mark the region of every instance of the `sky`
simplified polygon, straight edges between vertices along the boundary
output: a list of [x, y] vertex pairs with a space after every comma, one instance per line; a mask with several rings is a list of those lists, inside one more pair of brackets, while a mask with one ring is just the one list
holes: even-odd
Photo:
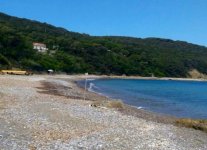
[[59, 27], [63, 27], [71, 31], [90, 34], [91, 35], [101, 36], [105, 35], [124, 36], [141, 37], [139, 38], [155, 37], [186, 41], [192, 43], [207, 46], [207, 0], [0, 0], [0, 12], [2, 12], [14, 16], [21, 17], [48, 23]]

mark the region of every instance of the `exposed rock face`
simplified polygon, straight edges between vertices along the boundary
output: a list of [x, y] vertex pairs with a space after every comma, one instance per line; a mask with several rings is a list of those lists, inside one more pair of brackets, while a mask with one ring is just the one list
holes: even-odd
[[197, 69], [193, 69], [191, 70], [190, 70], [188, 74], [190, 78], [192, 78], [201, 79], [199, 78], [207, 79], [207, 75], [199, 72]]

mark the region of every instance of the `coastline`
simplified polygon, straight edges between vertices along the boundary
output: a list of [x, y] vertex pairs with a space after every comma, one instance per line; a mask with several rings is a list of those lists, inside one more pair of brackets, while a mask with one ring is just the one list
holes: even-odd
[[[133, 116], [135, 117], [144, 119], [148, 121], [151, 121], [160, 123], [171, 124], [175, 125], [176, 120], [178, 119], [177, 117], [164, 114], [153, 112], [142, 109], [138, 109], [137, 107], [123, 103], [123, 108], [119, 108], [116, 110], [120, 112], [124, 115], [128, 115]], [[98, 101], [100, 102], [99, 105], [104, 105], [100, 103], [102, 102], [105, 103], [109, 101], [115, 101], [117, 100], [108, 97], [102, 94], [94, 92], [88, 90], [86, 91], [88, 96], [87, 100], [88, 99], [93, 99], [93, 97], [97, 97]], [[76, 82], [83, 80], [83, 78], [79, 79], [77, 79], [73, 81], [73, 82], [78, 90], [82, 91], [86, 90], [84, 88], [77, 84], [79, 83]], [[105, 77], [106, 78], [101, 77], [96, 79], [113, 79], [117, 77], [113, 77], [109, 78]], [[135, 79], [142, 79], [140, 78], [132, 78]], [[126, 79], [130, 79], [128, 78], [123, 78]], [[146, 80], [148, 79], [146, 78], [145, 78]], [[97, 105], [96, 107], [98, 107]]]
[[107, 78], [111, 79], [110, 78], [114, 79], [118, 78], [116, 79], [135, 79], [150, 80], [166, 80], [181, 81], [202, 81], [207, 82], [207, 79], [205, 78], [182, 78], [166, 77], [149, 77], [133, 76], [103, 76], [103, 78]]
[[[125, 110], [121, 109], [98, 107], [91, 106], [96, 102], [108, 102], [108, 98], [90, 92], [86, 92], [86, 100], [83, 99], [83, 89], [79, 88], [74, 82], [85, 78], [85, 76], [79, 75], [70, 76], [66, 75], [58, 75], [50, 76], [46, 75], [20, 76], [4, 75], [0, 77], [0, 123], [0, 149], [74, 149], [148, 149], [194, 149], [205, 150], [207, 147], [207, 134], [197, 130], [175, 126], [168, 122], [162, 122], [154, 113], [150, 113], [124, 105]], [[95, 78], [102, 78], [99, 76], [89, 76]]]
[[[131, 77], [113, 76], [109, 76], [103, 75], [99, 76], [95, 75], [87, 75], [89, 76], [81, 75], [76, 75], [70, 76], [73, 78], [68, 79], [67, 80], [63, 74], [63, 78], [62, 79], [60, 75], [57, 79], [60, 79], [71, 83], [74, 89], [72, 90], [76, 91], [75, 94], [68, 94], [67, 91], [63, 92], [61, 91], [67, 90], [67, 88], [63, 86], [63, 87], [46, 83], [47, 84], [43, 84], [43, 89], [53, 88], [51, 89], [57, 88], [56, 92], [54, 94], [54, 91], [50, 92], [50, 91], [43, 93], [52, 94], [68, 97], [66, 98], [84, 99], [83, 95], [85, 94], [86, 98], [85, 100], [90, 102], [91, 101], [92, 101], [92, 105], [94, 105], [93, 102], [95, 102], [97, 106], [94, 107], [96, 107], [105, 108], [106, 103], [116, 101], [118, 100], [114, 99], [113, 99], [106, 96], [102, 94], [90, 91], [87, 90], [86, 93], [84, 89], [84, 88], [78, 85], [77, 82], [86, 79], [117, 79], [131, 79], [156, 80], [169, 80], [167, 79], [178, 81], [205, 81], [204, 79], [200, 80], [201, 79], [193, 79], [187, 78], [189, 79], [183, 78], [165, 78], [139, 77], [135, 76]], [[131, 105], [121, 102], [123, 106], [123, 108], [115, 108], [115, 110], [120, 112], [124, 115], [126, 115], [144, 119], [148, 121], [151, 121], [160, 123], [176, 125], [176, 122], [180, 119], [186, 119], [184, 118], [180, 118], [171, 115], [154, 112], [148, 110], [140, 109]], [[193, 121], [197, 119], [192, 119]], [[186, 118], [189, 119], [191, 118]]]
[[[120, 110], [120, 108], [116, 109], [116, 110], [120, 112], [124, 115], [127, 115], [135, 117], [144, 119], [145, 120], [150, 121], [167, 124], [171, 124], [175, 126], [185, 127], [190, 128], [192, 128], [196, 130], [200, 130], [207, 133], [207, 121], [206, 119], [186, 118], [183, 117], [181, 118], [167, 114], [159, 113], [148, 110], [140, 109], [134, 106], [126, 104], [121, 102], [123, 106]], [[92, 78], [90, 78], [94, 80], [101, 79], [133, 79], [152, 80], [164, 80], [185, 81], [206, 82], [207, 80], [203, 79], [180, 78], [161, 78], [141, 77], [124, 77], [124, 78], [119, 76], [105, 77], [99, 77], [99, 76], [95, 78], [97, 79]], [[110, 101], [113, 102], [118, 100], [110, 98], [109, 97], [104, 95], [105, 94], [97, 93], [94, 91], [89, 91], [87, 88], [87, 92], [91, 93], [95, 93], [97, 96], [102, 98], [105, 97], [105, 98], [109, 103]], [[84, 88], [79, 85], [78, 84], [77, 82], [84, 79], [85, 78], [80, 78], [82, 79], [76, 79], [74, 82], [75, 85], [82, 90], [84, 90]], [[100, 101], [98, 104], [99, 105], [104, 105], [102, 104], [101, 104], [101, 100], [98, 101]]]
[[[149, 110], [139, 109], [137, 107], [124, 103], [122, 104], [124, 107], [120, 109], [116, 109], [124, 115], [128, 115], [133, 116], [139, 118], [146, 119], [144, 120], [151, 121], [161, 123], [176, 125], [176, 121], [180, 119], [185, 119], [198, 120], [200, 119], [183, 118], [179, 118], [175, 116], [170, 115], [161, 113], [153, 112]], [[154, 77], [150, 77], [130, 76], [116, 76], [96, 75], [87, 75], [89, 76], [81, 75], [75, 75], [74, 78], [69, 80], [69, 82], [73, 81], [72, 82], [77, 91], [81, 91], [79, 92], [82, 93], [83, 96], [84, 91], [85, 91], [84, 88], [77, 84], [79, 83], [76, 82], [86, 79], [90, 80], [91, 79], [97, 80], [98, 79], [132, 79], [151, 80], [162, 80], [185, 81], [205, 82], [207, 81], [206, 79], [202, 79], [184, 78], [170, 78], [166, 77], [160, 78]], [[102, 102], [104, 103], [112, 101], [117, 101], [116, 99], [108, 98], [110, 97], [104, 95], [100, 93], [95, 93], [97, 92], [87, 90], [86, 93], [86, 100], [93, 101], [99, 101], [100, 103], [97, 105], [105, 105], [101, 103]], [[79, 97], [77, 98], [81, 98], [81, 97]], [[82, 98], [83, 100], [84, 98], [82, 97]]]

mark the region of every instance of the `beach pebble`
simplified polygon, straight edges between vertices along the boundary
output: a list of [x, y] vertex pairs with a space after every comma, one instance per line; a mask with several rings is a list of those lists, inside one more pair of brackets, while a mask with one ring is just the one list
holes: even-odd
[[[3, 76], [0, 80], [0, 91], [4, 96], [1, 100], [6, 103], [7, 109], [0, 109], [0, 133], [0, 149], [3, 150], [12, 149], [19, 150], [32, 148], [45, 150], [50, 149], [73, 150], [85, 149], [92, 150], [107, 150], [111, 149], [118, 150], [131, 150], [135, 149], [144, 150], [155, 150], [159, 149], [174, 150], [207, 150], [207, 134], [203, 132], [191, 129], [177, 127], [171, 124], [158, 123], [129, 115], [125, 115], [113, 109], [103, 109], [99, 107], [90, 107], [89, 104], [98, 99], [103, 98], [92, 93], [87, 93], [87, 98], [93, 101], [84, 101], [81, 99], [82, 93], [81, 89], [76, 86], [73, 79], [78, 79], [74, 76], [62, 76]], [[43, 82], [49, 82], [52, 89], [56, 88], [59, 93], [47, 90], [50, 88], [44, 89]]]

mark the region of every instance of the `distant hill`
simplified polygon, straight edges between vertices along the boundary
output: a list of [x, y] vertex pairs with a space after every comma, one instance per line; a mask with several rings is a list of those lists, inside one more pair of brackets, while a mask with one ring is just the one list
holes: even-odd
[[[153, 38], [147, 38], [145, 39], [128, 37], [112, 36], [104, 36], [100, 37], [87, 35], [69, 31], [65, 29], [53, 26], [46, 23], [41, 23], [36, 21], [14, 17], [1, 13], [0, 14], [0, 69], [5, 69], [14, 67], [36, 71], [44, 71], [48, 69], [53, 69], [58, 72], [75, 73], [81, 73], [86, 72], [98, 74], [112, 74], [123, 75], [121, 74], [131, 75], [152, 76], [150, 75], [172, 77], [185, 77], [190, 76], [189, 71], [196, 70], [202, 74], [207, 74], [207, 48], [205, 47], [181, 41], [175, 41], [167, 39]], [[47, 53], [40, 53], [33, 49], [32, 42], [38, 42], [46, 44], [49, 49]]]

